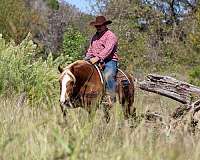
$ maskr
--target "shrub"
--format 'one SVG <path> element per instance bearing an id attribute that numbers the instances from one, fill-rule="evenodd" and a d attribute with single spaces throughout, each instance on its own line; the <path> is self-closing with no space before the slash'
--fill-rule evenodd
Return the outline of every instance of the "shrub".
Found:
<path id="1" fill-rule="evenodd" d="M 189 75 L 190 77 L 190 82 L 195 85 L 200 86 L 200 66 L 196 66 L 198 67 L 193 68 L 190 73 Z"/>
<path id="2" fill-rule="evenodd" d="M 45 0 L 48 6 L 53 9 L 56 10 L 60 9 L 59 8 L 59 4 L 58 0 Z"/>
<path id="3" fill-rule="evenodd" d="M 62 59 L 66 62 L 72 62 L 74 61 L 82 58 L 84 54 L 84 46 L 86 42 L 86 38 L 81 32 L 76 29 L 72 27 L 69 27 L 64 34 L 63 43 L 63 55 L 62 53 L 63 58 Z"/>
<path id="4" fill-rule="evenodd" d="M 45 62 L 42 58 L 37 59 L 35 58 L 37 46 L 30 40 L 30 35 L 28 35 L 25 40 L 23 40 L 21 44 L 17 45 L 16 46 L 14 42 L 6 43 L 2 36 L 0 38 L 0 94 L 7 96 L 24 92 L 28 95 L 29 102 L 33 105 L 40 103 L 44 103 L 51 104 L 59 94 L 58 90 L 57 73 L 57 64 L 53 60 L 51 53 Z"/>

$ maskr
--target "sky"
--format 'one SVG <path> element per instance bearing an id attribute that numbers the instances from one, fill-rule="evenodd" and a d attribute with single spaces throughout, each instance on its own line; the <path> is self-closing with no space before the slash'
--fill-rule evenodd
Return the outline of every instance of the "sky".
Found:
<path id="1" fill-rule="evenodd" d="M 76 6 L 78 8 L 83 12 L 84 12 L 88 13 L 89 11 L 89 9 L 90 5 L 89 7 L 90 1 L 91 0 L 64 0 L 67 2 L 71 4 Z"/>

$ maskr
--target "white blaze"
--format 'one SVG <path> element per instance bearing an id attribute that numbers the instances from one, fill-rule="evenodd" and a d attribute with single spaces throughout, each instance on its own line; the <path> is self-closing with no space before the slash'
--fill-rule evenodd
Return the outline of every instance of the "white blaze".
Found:
<path id="1" fill-rule="evenodd" d="M 62 81 L 61 91 L 60 102 L 63 103 L 65 102 L 66 88 L 67 83 L 73 79 L 67 74 L 64 74 Z"/>

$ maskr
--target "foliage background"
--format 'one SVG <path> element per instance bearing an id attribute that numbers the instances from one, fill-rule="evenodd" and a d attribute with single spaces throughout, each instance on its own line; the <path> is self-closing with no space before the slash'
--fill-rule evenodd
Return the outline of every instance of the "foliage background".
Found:
<path id="1" fill-rule="evenodd" d="M 92 122 L 88 122 L 87 112 L 80 109 L 69 111 L 67 121 L 63 120 L 59 106 L 59 89 L 58 78 L 59 74 L 57 70 L 58 65 L 64 66 L 78 59 L 83 59 L 92 34 L 96 31 L 92 28 L 88 27 L 88 23 L 95 18 L 95 15 L 82 13 L 76 8 L 63 1 L 51 0 L 5 0 L 0 0 L 0 108 L 0 159 L 126 159 L 199 159 L 199 130 L 194 134 L 188 131 L 190 127 L 188 118 L 181 122 L 179 127 L 169 133 L 167 127 L 170 122 L 169 116 L 180 104 L 160 96 L 143 92 L 136 87 L 135 104 L 138 116 L 152 110 L 162 113 L 166 125 L 156 122 L 152 124 L 148 123 L 143 119 L 136 121 L 133 128 L 127 127 L 122 115 L 119 103 L 111 111 L 111 120 L 110 124 L 105 124 L 102 118 L 102 110 L 98 111 Z M 170 76 L 200 86 L 200 15 L 199 2 L 195 0 L 178 1 L 120 0 L 95 0 L 95 4 L 91 8 L 96 15 L 104 15 L 114 22 L 109 27 L 119 38 L 120 67 L 132 74 L 139 80 L 143 79 L 147 73 L 156 73 Z M 178 10 L 181 6 L 182 10 Z"/>

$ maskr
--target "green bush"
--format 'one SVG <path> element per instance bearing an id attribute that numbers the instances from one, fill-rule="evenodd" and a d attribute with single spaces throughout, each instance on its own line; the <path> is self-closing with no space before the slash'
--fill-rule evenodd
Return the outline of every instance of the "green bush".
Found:
<path id="1" fill-rule="evenodd" d="M 196 66 L 198 67 L 193 68 L 190 73 L 189 75 L 190 77 L 190 82 L 195 85 L 200 86 L 200 66 Z"/>
<path id="2" fill-rule="evenodd" d="M 82 59 L 83 55 L 84 55 L 84 51 L 85 47 L 84 46 L 86 42 L 86 36 L 84 36 L 81 32 L 76 29 L 72 27 L 69 27 L 64 34 L 63 41 L 63 54 L 61 59 L 62 59 L 65 61 L 61 63 L 72 62 L 76 60 L 81 59 Z"/>
<path id="3" fill-rule="evenodd" d="M 53 104 L 53 102 L 57 102 L 59 97 L 58 71 L 57 70 L 58 65 L 62 64 L 66 65 L 80 58 L 83 51 L 83 45 L 86 39 L 82 34 L 76 30 L 69 28 L 66 32 L 64 36 L 63 47 L 63 54 L 54 60 L 52 54 L 50 54 L 45 61 L 40 56 L 38 59 L 37 53 L 38 49 L 31 39 L 31 35 L 29 35 L 23 40 L 21 44 L 17 45 L 12 41 L 8 43 L 2 37 L 0 34 L 0 95 L 9 96 L 15 94 L 26 93 L 28 97 L 30 104 L 35 105 L 40 103 L 49 104 Z"/>
<path id="4" fill-rule="evenodd" d="M 56 10 L 60 9 L 59 8 L 59 4 L 58 0 L 45 0 L 48 6 L 53 9 Z"/>
<path id="5" fill-rule="evenodd" d="M 57 66 L 56 61 L 54 62 L 51 53 L 46 61 L 42 60 L 42 58 L 35 58 L 37 46 L 30 40 L 30 36 L 23 40 L 21 44 L 17 45 L 16 46 L 14 42 L 6 43 L 2 36 L 0 38 L 0 95 L 8 96 L 14 94 L 18 94 L 24 92 L 28 95 L 28 99 L 30 103 L 34 105 L 40 103 L 51 104 L 59 94 L 58 88 L 57 71 Z"/>

